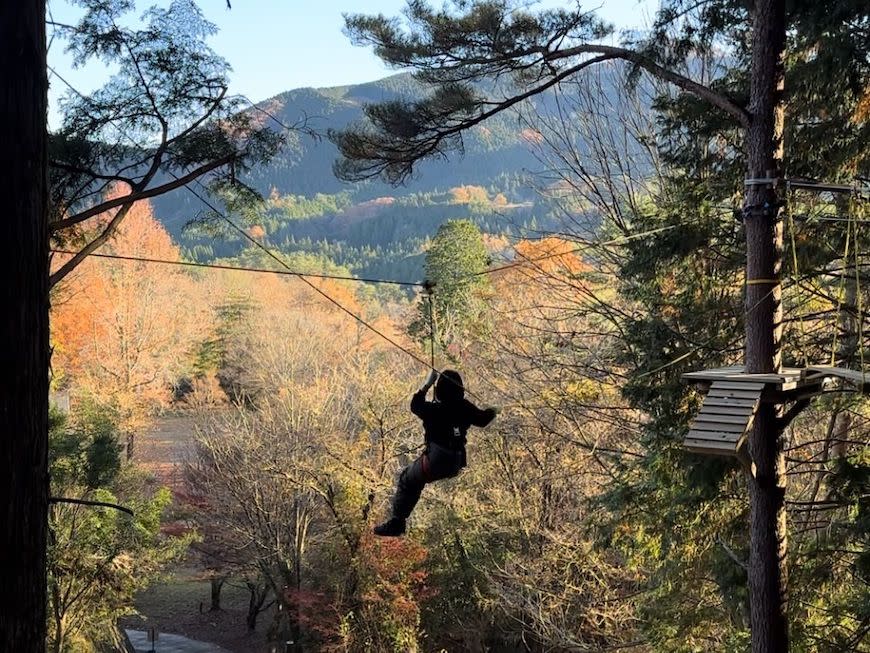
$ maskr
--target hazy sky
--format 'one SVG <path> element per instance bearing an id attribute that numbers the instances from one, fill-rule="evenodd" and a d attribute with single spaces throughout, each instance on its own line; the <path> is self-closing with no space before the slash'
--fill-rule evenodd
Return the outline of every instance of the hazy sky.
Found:
<path id="1" fill-rule="evenodd" d="M 232 10 L 227 9 L 225 0 L 199 0 L 199 5 L 208 19 L 217 25 L 221 31 L 211 40 L 212 48 L 232 64 L 231 92 L 244 94 L 256 102 L 293 88 L 333 86 L 371 81 L 396 72 L 383 66 L 369 49 L 352 46 L 342 31 L 344 13 L 382 13 L 389 16 L 398 15 L 406 4 L 403 0 L 232 0 Z M 585 5 L 621 29 L 642 27 L 657 6 L 657 0 L 598 0 L 593 4 Z M 73 70 L 60 42 L 54 42 L 49 52 L 49 65 L 81 91 L 87 92 L 102 85 L 109 72 L 99 65 Z M 71 24 L 82 11 L 65 0 L 49 0 L 49 7 L 55 21 Z M 57 123 L 56 99 L 66 89 L 57 79 L 51 79 L 52 125 Z M 565 6 L 566 2 L 544 0 L 539 6 Z M 138 0 L 137 5 L 143 9 L 156 2 Z"/>

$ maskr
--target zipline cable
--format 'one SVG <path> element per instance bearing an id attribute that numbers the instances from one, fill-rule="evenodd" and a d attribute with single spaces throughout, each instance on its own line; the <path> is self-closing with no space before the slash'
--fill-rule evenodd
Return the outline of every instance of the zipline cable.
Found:
<path id="1" fill-rule="evenodd" d="M 190 261 L 177 261 L 140 256 L 100 253 L 89 253 L 89 257 L 158 264 L 254 273 L 276 274 L 286 276 L 302 276 L 325 279 L 377 284 L 386 284 L 416 287 L 425 287 L 425 283 L 372 278 L 356 277 L 303 272 L 288 270 L 280 270 L 265 268 L 255 268 L 214 263 L 205 263 Z M 61 249 L 51 248 L 52 253 L 68 255 L 74 255 L 78 252 Z"/>
<path id="2" fill-rule="evenodd" d="M 391 344 L 403 351 L 419 362 L 429 367 L 428 363 L 406 348 L 354 313 L 310 281 L 303 275 L 297 273 L 298 278 L 342 311 L 354 318 L 362 325 L 375 333 Z M 284 260 L 269 248 L 254 238 L 202 196 L 189 186 L 184 187 L 222 219 L 234 230 L 286 269 L 291 270 Z M 203 185 L 197 180 L 198 185 Z"/>
<path id="3" fill-rule="evenodd" d="M 357 277 L 295 271 L 291 269 L 279 270 L 264 268 L 255 268 L 214 263 L 206 263 L 191 261 L 177 261 L 141 256 L 101 253 L 92 252 L 86 255 L 91 257 L 157 264 L 257 273 L 264 273 L 288 276 L 300 276 L 354 282 L 425 288 L 431 286 L 430 282 L 420 282 L 364 277 Z M 583 251 L 591 247 L 618 244 L 637 237 L 652 235 L 661 231 L 675 228 L 680 225 L 673 225 L 637 234 L 618 239 L 596 243 L 591 241 L 581 247 L 566 251 L 531 258 L 525 257 L 521 260 L 458 278 L 461 281 L 473 277 L 491 274 L 523 265 Z M 75 255 L 79 253 L 69 250 L 53 248 L 49 251 L 56 254 Z"/>
<path id="4" fill-rule="evenodd" d="M 371 331 L 427 368 L 437 372 L 438 370 L 416 354 L 353 312 L 309 280 L 306 276 L 296 273 L 297 278 L 302 281 L 312 289 L 343 312 L 350 316 L 360 324 Z M 207 200 L 186 184 L 184 187 L 227 223 L 233 229 L 283 267 L 289 270 L 289 266 L 269 248 L 255 239 Z M 480 399 L 478 395 L 466 389 L 468 395 Z M 196 184 L 202 185 L 197 179 Z M 175 176 L 171 171 L 170 175 Z"/>
<path id="5" fill-rule="evenodd" d="M 282 258 L 278 256 L 269 248 L 248 233 L 187 184 L 183 184 L 185 188 L 240 235 L 262 251 L 284 268 L 305 283 L 312 289 L 363 326 L 371 331 L 424 366 L 437 372 L 434 363 L 434 330 L 431 346 L 432 363 L 428 363 L 411 351 L 357 315 L 314 284 L 303 274 L 291 269 Z M 567 252 L 558 252 L 508 264 L 462 277 L 458 280 L 490 274 L 540 261 L 586 250 L 590 248 L 618 244 L 675 229 L 681 225 L 668 225 L 640 233 L 619 237 L 607 241 L 597 242 L 589 241 Z M 88 98 L 51 68 L 52 73 L 74 92 L 84 99 Z M 142 147 L 123 131 L 118 131 L 138 147 Z M 178 177 L 172 170 L 167 170 L 168 174 L 178 181 Z M 465 391 L 471 396 L 480 399 L 475 393 Z M 205 189 L 204 185 L 196 178 L 196 183 Z"/>

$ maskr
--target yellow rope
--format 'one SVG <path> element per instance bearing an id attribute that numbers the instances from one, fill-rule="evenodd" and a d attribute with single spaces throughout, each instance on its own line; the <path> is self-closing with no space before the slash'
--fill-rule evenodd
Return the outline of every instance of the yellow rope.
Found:
<path id="1" fill-rule="evenodd" d="M 763 278 L 754 279 L 746 280 L 744 284 L 748 285 L 778 284 L 781 283 L 781 279 Z"/>

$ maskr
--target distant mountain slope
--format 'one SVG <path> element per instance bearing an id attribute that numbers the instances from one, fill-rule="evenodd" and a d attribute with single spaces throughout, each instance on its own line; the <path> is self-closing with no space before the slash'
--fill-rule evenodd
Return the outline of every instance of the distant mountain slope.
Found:
<path id="1" fill-rule="evenodd" d="M 450 161 L 425 162 L 420 168 L 420 173 L 411 185 L 415 193 L 467 184 L 487 186 L 501 175 L 521 172 L 536 165 L 536 161 L 520 136 L 521 130 L 513 117 L 507 115 L 494 118 L 465 137 L 465 155 L 452 157 Z M 363 118 L 364 104 L 403 98 L 417 99 L 423 96 L 425 89 L 408 74 L 400 74 L 366 84 L 319 89 L 297 89 L 276 96 L 258 105 L 284 123 L 291 125 L 303 122 L 310 128 L 324 134 L 327 129 L 340 129 Z M 328 141 L 302 136 L 295 138 L 285 151 L 269 166 L 257 171 L 252 177 L 258 187 L 264 190 L 275 188 L 282 194 L 296 194 L 309 196 L 315 193 L 333 193 L 348 189 L 348 185 L 336 179 L 332 173 L 332 165 L 337 157 L 337 149 Z M 369 198 L 395 193 L 379 182 L 356 187 L 355 195 Z"/>
<path id="2" fill-rule="evenodd" d="M 398 189 L 377 181 L 351 185 L 337 180 L 331 169 L 339 153 L 329 140 L 296 131 L 290 133 L 288 145 L 268 164 L 251 171 L 245 178 L 270 200 L 261 217 L 248 221 L 269 246 L 285 252 L 304 252 L 322 257 L 325 262 L 347 266 L 357 274 L 376 274 L 400 278 L 420 278 L 422 254 L 428 240 L 446 219 L 470 218 L 488 232 L 529 238 L 559 227 L 552 208 L 533 191 L 528 177 L 543 168 L 528 143 L 536 134 L 525 130 L 515 114 L 505 111 L 464 135 L 464 153 L 451 155 L 449 160 L 427 161 L 419 166 L 416 177 Z M 263 122 L 276 128 L 301 124 L 321 135 L 364 118 L 363 105 L 400 98 L 413 99 L 421 97 L 426 89 L 408 74 L 399 74 L 369 83 L 329 88 L 301 88 L 282 93 L 256 105 Z M 182 190 L 155 200 L 155 212 L 188 255 L 199 260 L 237 257 L 247 246 L 241 238 L 184 228 L 205 210 L 199 200 Z M 545 96 L 526 106 L 540 113 L 553 115 L 555 104 Z M 468 202 L 456 196 L 458 188 L 471 186 L 483 199 Z M 607 78 L 615 83 L 617 74 Z"/>
<path id="3" fill-rule="evenodd" d="M 333 194 L 345 191 L 361 201 L 387 195 L 402 195 L 412 192 L 442 191 L 465 184 L 502 187 L 506 178 L 515 178 L 540 167 L 521 135 L 522 130 L 511 115 L 495 117 L 465 137 L 465 153 L 443 161 L 424 162 L 419 168 L 419 174 L 403 188 L 396 189 L 382 183 L 348 184 L 335 178 L 331 169 L 338 155 L 335 146 L 324 137 L 318 138 L 304 134 L 290 133 L 287 146 L 268 164 L 247 174 L 248 181 L 265 195 L 273 191 L 283 195 L 299 195 L 311 197 L 318 193 Z M 259 103 L 264 123 L 280 130 L 283 125 L 305 124 L 308 129 L 323 135 L 330 129 L 340 129 L 353 122 L 363 120 L 363 104 L 398 98 L 415 98 L 423 96 L 424 88 L 408 74 L 400 74 L 376 81 L 357 85 L 325 88 L 303 88 L 291 90 Z M 156 200 L 157 212 L 176 236 L 182 225 L 202 210 L 197 199 L 186 193 L 175 193 Z"/>

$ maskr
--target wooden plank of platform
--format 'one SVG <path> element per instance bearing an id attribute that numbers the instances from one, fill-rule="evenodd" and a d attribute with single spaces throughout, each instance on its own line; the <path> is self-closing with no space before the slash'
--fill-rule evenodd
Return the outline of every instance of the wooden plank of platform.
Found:
<path id="1" fill-rule="evenodd" d="M 716 395 L 711 397 L 709 393 L 704 401 L 705 405 L 726 407 L 739 408 L 748 407 L 752 408 L 755 404 L 754 398 L 743 398 L 722 396 Z"/>
<path id="2" fill-rule="evenodd" d="M 729 423 L 745 425 L 751 413 L 740 414 L 738 415 L 716 414 L 701 412 L 695 418 L 696 423 L 699 422 L 709 422 L 723 424 Z"/>
<path id="3" fill-rule="evenodd" d="M 751 381 L 743 381 L 724 380 L 720 381 L 716 381 L 715 385 L 717 389 L 728 390 L 739 390 L 744 391 L 749 390 L 754 391 L 763 389 L 766 384 L 765 382 Z"/>
<path id="4" fill-rule="evenodd" d="M 754 389 L 740 390 L 725 388 L 724 389 L 716 387 L 719 383 L 714 383 L 714 386 L 708 391 L 707 396 L 711 396 L 726 399 L 736 399 L 753 400 L 760 393 L 763 388 Z"/>
<path id="5" fill-rule="evenodd" d="M 733 399 L 714 397 L 709 397 L 704 401 L 704 406 L 710 411 L 714 411 L 723 414 L 745 414 L 743 413 L 753 411 L 754 403 L 752 399 Z"/>
<path id="6" fill-rule="evenodd" d="M 687 435 L 686 439 L 695 440 L 699 442 L 709 442 L 718 444 L 729 443 L 733 446 L 741 440 L 741 434 L 732 432 L 704 431 L 698 431 L 692 428 Z"/>
<path id="7" fill-rule="evenodd" d="M 690 372 L 683 374 L 683 378 L 690 381 L 704 381 L 711 382 L 715 381 L 748 382 L 759 382 L 769 384 L 790 384 L 798 382 L 802 375 L 802 368 L 783 368 L 779 374 L 750 374 L 744 373 L 744 366 L 728 366 L 730 367 L 715 368 Z"/>
<path id="8" fill-rule="evenodd" d="M 701 439 L 687 436 L 683 443 L 686 448 L 695 453 L 734 456 L 739 448 L 740 441 L 735 441 L 731 439 L 716 441 L 708 439 Z"/>
<path id="9" fill-rule="evenodd" d="M 684 442 L 684 446 L 688 451 L 699 454 L 707 455 L 730 456 L 735 456 L 734 447 L 731 443 L 723 444 L 712 443 L 705 441 L 697 441 L 687 438 Z"/>
<path id="10" fill-rule="evenodd" d="M 696 418 L 692 425 L 692 430 L 707 431 L 743 433 L 746 429 L 748 420 L 743 420 L 743 423 L 714 422 L 699 420 Z"/>

